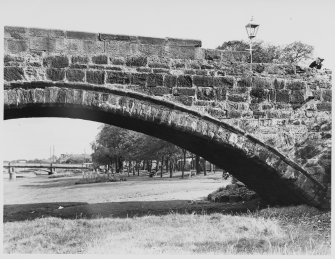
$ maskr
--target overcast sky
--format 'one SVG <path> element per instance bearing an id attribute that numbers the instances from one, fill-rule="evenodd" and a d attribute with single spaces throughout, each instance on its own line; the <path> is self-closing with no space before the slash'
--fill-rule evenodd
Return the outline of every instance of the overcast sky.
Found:
<path id="1" fill-rule="evenodd" d="M 325 67 L 334 68 L 334 19 L 335 1 L 331 0 L 235 0 L 231 1 L 217 0 L 126 0 L 119 1 L 85 0 L 31 0 L 27 1 L 1 0 L 0 5 L 0 21 L 2 26 L 6 25 L 96 32 L 157 37 L 170 37 L 202 40 L 203 48 L 215 48 L 224 41 L 233 40 L 246 40 L 245 26 L 253 15 L 256 22 L 260 24 L 257 39 L 276 44 L 287 44 L 297 40 L 315 46 L 315 55 L 325 58 Z M 49 156 L 50 146 L 54 144 L 56 156 L 62 153 L 91 153 L 90 144 L 94 139 L 98 131 L 99 124 L 94 122 L 70 119 L 50 118 L 37 119 L 32 118 L 5 121 L 1 123 L 2 155 L 4 160 L 9 160 L 21 158 L 45 158 Z"/>

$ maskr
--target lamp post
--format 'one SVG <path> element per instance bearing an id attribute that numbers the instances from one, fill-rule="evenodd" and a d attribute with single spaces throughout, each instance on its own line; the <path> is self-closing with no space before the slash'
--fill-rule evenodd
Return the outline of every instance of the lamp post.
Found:
<path id="1" fill-rule="evenodd" d="M 251 72 L 252 70 L 252 41 L 254 37 L 255 39 L 259 26 L 260 25 L 253 22 L 253 17 L 252 17 L 249 23 L 245 26 L 246 28 L 247 34 L 249 39 L 250 49 L 249 48 L 250 54 L 250 62 Z"/>

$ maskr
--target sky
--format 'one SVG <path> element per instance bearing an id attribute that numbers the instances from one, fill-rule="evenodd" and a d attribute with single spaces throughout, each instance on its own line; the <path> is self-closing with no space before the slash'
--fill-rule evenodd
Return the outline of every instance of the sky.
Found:
<path id="1" fill-rule="evenodd" d="M 94 32 L 157 37 L 169 37 L 201 40 L 204 48 L 214 48 L 229 40 L 247 40 L 245 26 L 253 15 L 255 22 L 261 24 L 256 39 L 279 45 L 300 41 L 315 46 L 315 56 L 325 57 L 324 66 L 334 70 L 335 65 L 334 50 L 334 20 L 335 1 L 331 0 L 234 0 L 230 1 L 220 0 L 124 0 L 120 1 L 86 0 L 57 0 L 52 1 L 42 0 L 0 0 L 0 11 L 1 35 L 3 38 L 3 26 L 6 25 Z M 50 146 L 55 146 L 55 156 L 64 153 L 91 153 L 90 144 L 95 138 L 101 124 L 89 121 L 57 118 L 31 118 L 3 121 L 0 125 L 2 142 L 1 149 L 3 160 L 45 158 L 49 157 L 50 151 Z M 1 117 L 4 110 L 1 104 Z M 0 45 L 2 51 L 4 45 Z"/>

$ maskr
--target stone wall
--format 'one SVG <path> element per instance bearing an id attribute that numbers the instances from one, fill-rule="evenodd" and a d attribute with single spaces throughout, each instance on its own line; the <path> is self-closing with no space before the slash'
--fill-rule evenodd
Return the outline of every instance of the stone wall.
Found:
<path id="1" fill-rule="evenodd" d="M 12 27 L 5 27 L 5 49 L 4 66 L 5 89 L 19 88 L 21 83 L 30 82 L 36 86 L 40 82 L 50 82 L 77 85 L 88 84 L 107 89 L 118 89 L 142 94 L 186 106 L 195 111 L 206 114 L 240 129 L 273 147 L 299 165 L 324 186 L 330 187 L 331 121 L 331 72 L 327 70 L 316 71 L 308 68 L 302 73 L 296 73 L 295 66 L 282 64 L 253 64 L 253 72 L 250 71 L 250 64 L 246 63 L 249 54 L 242 52 L 223 52 L 218 50 L 202 49 L 200 41 L 169 38 L 159 38 L 52 30 Z M 294 172 L 286 171 L 286 178 L 296 178 Z"/>

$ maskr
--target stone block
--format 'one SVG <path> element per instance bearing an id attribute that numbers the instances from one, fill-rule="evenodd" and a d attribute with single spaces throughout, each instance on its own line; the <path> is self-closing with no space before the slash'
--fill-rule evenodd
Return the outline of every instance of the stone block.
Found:
<path id="1" fill-rule="evenodd" d="M 201 76 L 195 75 L 197 76 L 193 76 L 193 84 L 197 86 L 204 87 L 213 87 L 214 83 L 213 81 L 213 77 L 209 76 Z"/>
<path id="2" fill-rule="evenodd" d="M 270 79 L 258 77 L 253 77 L 252 79 L 252 83 L 253 87 L 264 88 L 272 88 L 272 80 Z"/>
<path id="3" fill-rule="evenodd" d="M 253 111 L 253 116 L 255 119 L 264 118 L 266 117 L 266 112 L 262 111 Z"/>
<path id="4" fill-rule="evenodd" d="M 314 98 L 314 100 L 321 101 L 322 91 L 320 90 L 312 90 L 312 94 Z"/>
<path id="5" fill-rule="evenodd" d="M 99 39 L 103 41 L 123 41 L 132 42 L 136 43 L 137 42 L 137 38 L 136 36 L 122 35 L 106 34 L 100 33 L 99 35 Z"/>
<path id="6" fill-rule="evenodd" d="M 73 104 L 81 104 L 83 100 L 83 96 L 84 90 L 78 89 L 74 89 L 73 92 Z"/>
<path id="7" fill-rule="evenodd" d="M 235 88 L 230 88 L 227 90 L 229 94 L 242 94 L 247 93 L 248 89 L 249 88 L 243 87 L 233 87 Z"/>
<path id="8" fill-rule="evenodd" d="M 197 89 L 193 88 L 174 88 L 173 91 L 173 95 L 180 95 L 195 96 L 195 90 Z"/>
<path id="9" fill-rule="evenodd" d="M 102 42 L 97 42 L 95 45 L 95 42 L 90 41 L 86 41 L 75 39 L 66 39 L 65 44 L 67 52 L 68 53 L 72 53 L 75 55 L 81 54 L 84 55 L 90 54 L 98 52 L 100 53 L 104 52 L 104 47 Z"/>
<path id="10" fill-rule="evenodd" d="M 131 74 L 131 84 L 142 86 L 146 86 L 147 81 L 148 77 L 148 74 L 140 73 L 133 73 L 135 74 Z"/>
<path id="11" fill-rule="evenodd" d="M 167 38 L 167 44 L 170 45 L 183 46 L 200 47 L 202 46 L 202 42 L 199 40 L 189 40 L 181 39 L 171 38 Z"/>
<path id="12" fill-rule="evenodd" d="M 29 28 L 28 35 L 31 37 L 37 37 L 54 38 L 60 38 L 65 37 L 65 32 L 61 30 L 55 30 L 45 29 L 33 28 Z"/>
<path id="13" fill-rule="evenodd" d="M 159 74 L 148 74 L 148 78 L 147 85 L 148 87 L 163 86 L 163 75 Z"/>
<path id="14" fill-rule="evenodd" d="M 110 59 L 110 63 L 114 65 L 122 65 L 122 66 L 126 64 L 124 63 L 126 63 L 124 58 L 122 57 L 113 57 L 111 58 Z"/>
<path id="15" fill-rule="evenodd" d="M 121 72 L 107 71 L 107 75 L 106 82 L 112 84 L 130 84 L 130 74 L 123 72 Z"/>
<path id="16" fill-rule="evenodd" d="M 33 97 L 33 91 L 21 89 L 17 91 L 18 95 L 18 103 L 27 104 L 33 103 L 34 98 Z"/>
<path id="17" fill-rule="evenodd" d="M 252 85 L 252 77 L 244 77 L 242 78 L 237 81 L 237 85 L 241 87 L 251 87 Z"/>
<path id="18" fill-rule="evenodd" d="M 147 65 L 151 68 L 163 68 L 168 69 L 170 68 L 168 64 L 156 62 L 152 62 Z"/>
<path id="19" fill-rule="evenodd" d="M 86 72 L 86 80 L 88 83 L 99 84 L 104 84 L 105 78 L 105 72 L 103 71 L 89 70 L 87 71 Z"/>
<path id="20" fill-rule="evenodd" d="M 194 70 L 194 71 L 196 75 L 200 75 L 207 76 L 208 75 L 208 71 L 206 70 L 201 70 L 198 69 Z M 215 82 L 215 77 L 214 80 Z"/>
<path id="21" fill-rule="evenodd" d="M 216 87 L 226 87 L 230 88 L 234 86 L 235 79 L 233 77 L 227 76 L 216 76 L 218 77 L 214 77 L 213 82 L 213 86 Z"/>
<path id="22" fill-rule="evenodd" d="M 251 96 L 253 102 L 257 102 L 257 103 L 265 101 L 267 99 L 268 93 L 266 89 L 260 88 L 252 88 L 250 92 L 250 96 Z"/>
<path id="23" fill-rule="evenodd" d="M 50 56 L 43 59 L 43 64 L 45 67 L 58 68 L 64 68 L 69 66 L 69 60 L 67 56 Z"/>
<path id="24" fill-rule="evenodd" d="M 167 87 L 171 88 L 176 86 L 177 78 L 176 76 L 172 75 L 165 75 L 164 77 L 163 84 L 166 88 Z"/>
<path id="25" fill-rule="evenodd" d="M 58 87 L 49 87 L 45 89 L 45 102 L 48 103 L 55 103 L 56 101 L 59 89 Z"/>
<path id="26" fill-rule="evenodd" d="M 22 27 L 18 27 L 6 26 L 4 28 L 4 36 L 5 38 L 20 39 L 24 39 L 28 37 L 27 31 L 28 32 L 27 28 Z"/>
<path id="27" fill-rule="evenodd" d="M 136 44 L 136 49 L 134 49 L 133 53 L 144 56 L 152 56 L 165 57 L 167 54 L 163 45 L 159 45 L 143 44 Z"/>
<path id="28" fill-rule="evenodd" d="M 196 51 L 194 47 L 174 46 L 168 46 L 166 55 L 171 58 L 176 59 L 194 59 L 195 57 Z"/>
<path id="29" fill-rule="evenodd" d="M 95 64 L 108 64 L 108 57 L 105 55 L 100 55 L 96 56 L 93 56 L 92 58 L 92 62 Z"/>
<path id="30" fill-rule="evenodd" d="M 163 87 L 152 87 L 149 92 L 153 95 L 160 96 L 171 94 L 172 90 L 171 88 Z"/>
<path id="31" fill-rule="evenodd" d="M 228 100 L 234 102 L 246 102 L 248 98 L 248 96 L 244 95 L 232 94 L 234 95 L 228 95 Z"/>
<path id="32" fill-rule="evenodd" d="M 5 64 L 11 62 L 15 62 L 20 63 L 24 62 L 24 58 L 20 56 L 6 55 L 4 57 L 4 62 Z"/>
<path id="33" fill-rule="evenodd" d="M 320 111 L 327 111 L 331 112 L 331 102 L 321 102 L 323 103 L 318 103 L 317 106 L 317 110 Z"/>
<path id="34" fill-rule="evenodd" d="M 71 61 L 72 63 L 87 64 L 89 62 L 89 58 L 86 56 L 72 56 Z"/>
<path id="35" fill-rule="evenodd" d="M 24 72 L 22 68 L 23 67 L 4 67 L 4 80 L 7 81 L 12 81 L 23 80 L 24 78 Z"/>
<path id="36" fill-rule="evenodd" d="M 66 89 L 68 88 L 64 89 L 66 93 L 66 98 L 65 102 L 71 104 L 75 103 L 74 102 L 75 97 L 74 96 L 74 89 Z"/>
<path id="37" fill-rule="evenodd" d="M 288 90 L 277 90 L 276 93 L 276 102 L 281 102 L 288 103 L 290 100 L 290 94 Z"/>
<path id="38" fill-rule="evenodd" d="M 234 110 L 231 110 L 227 111 L 227 117 L 230 118 L 241 118 L 242 113 L 240 111 Z"/>
<path id="39" fill-rule="evenodd" d="M 46 70 L 47 79 L 54 81 L 60 81 L 64 80 L 65 74 L 65 70 L 63 69 L 54 68 L 50 68 Z"/>
<path id="40" fill-rule="evenodd" d="M 249 105 L 249 109 L 252 111 L 256 111 L 260 109 L 260 104 L 258 103 L 250 103 Z"/>
<path id="41" fill-rule="evenodd" d="M 323 90 L 322 93 L 322 97 L 323 101 L 327 102 L 331 102 L 332 98 L 332 91 L 329 89 L 325 89 L 327 90 Z"/>
<path id="42" fill-rule="evenodd" d="M 44 89 L 34 89 L 34 102 L 37 103 L 44 103 L 45 93 Z"/>
<path id="43" fill-rule="evenodd" d="M 261 106 L 263 110 L 269 110 L 273 108 L 273 105 L 271 104 L 266 103 L 268 104 L 264 104 Z"/>
<path id="44" fill-rule="evenodd" d="M 67 96 L 67 92 L 66 89 L 64 89 L 60 88 L 57 94 L 56 101 L 58 103 L 66 103 Z"/>
<path id="45" fill-rule="evenodd" d="M 181 103 L 188 106 L 191 106 L 193 102 L 193 97 L 189 96 L 182 95 L 180 96 L 175 96 L 175 100 L 176 100 Z"/>
<path id="46" fill-rule="evenodd" d="M 331 153 L 330 151 L 326 151 L 325 153 L 324 151 L 320 158 L 319 156 L 318 164 L 321 166 L 325 169 L 325 173 L 329 175 L 331 174 Z"/>
<path id="47" fill-rule="evenodd" d="M 291 91 L 290 98 L 290 103 L 297 103 L 299 104 L 304 102 L 304 96 L 305 92 L 300 90 L 293 90 L 295 91 Z"/>
<path id="48" fill-rule="evenodd" d="M 195 70 L 189 69 L 187 70 L 185 70 L 184 73 L 186 75 L 194 75 L 195 74 Z"/>
<path id="49" fill-rule="evenodd" d="M 295 67 L 295 65 L 291 64 L 287 65 L 277 65 L 283 70 L 285 74 L 290 75 L 294 75 L 296 70 Z"/>
<path id="50" fill-rule="evenodd" d="M 70 68 L 79 69 L 87 69 L 88 67 L 89 66 L 85 64 L 81 64 L 73 63 L 75 64 L 71 64 L 70 67 Z"/>
<path id="51" fill-rule="evenodd" d="M 65 43 L 64 39 L 56 38 L 55 38 L 34 37 L 33 37 L 29 39 L 29 49 L 35 51 L 57 52 L 61 51 L 65 49 Z"/>
<path id="52" fill-rule="evenodd" d="M 286 84 L 286 88 L 290 90 L 299 90 L 306 89 L 306 82 L 297 80 L 293 81 L 288 81 Z"/>
<path id="53" fill-rule="evenodd" d="M 26 52 L 28 49 L 29 45 L 29 41 L 27 40 L 19 40 L 5 39 L 4 45 L 5 49 L 5 53 L 12 54 L 18 54 L 22 52 Z"/>
<path id="54" fill-rule="evenodd" d="M 151 73 L 152 72 L 152 68 L 144 67 L 139 67 L 135 69 L 137 70 L 135 71 L 147 73 Z"/>
<path id="55" fill-rule="evenodd" d="M 148 37 L 138 36 L 137 39 L 138 43 L 141 44 L 159 45 L 165 45 L 167 42 L 167 40 L 163 38 L 158 38 Z"/>
<path id="56" fill-rule="evenodd" d="M 130 55 L 131 55 L 135 54 L 133 53 L 132 44 L 128 42 L 119 42 L 111 41 L 109 42 L 103 42 L 105 45 L 104 52 L 108 54 L 109 56 L 122 57 L 126 57 Z"/>
<path id="57" fill-rule="evenodd" d="M 186 65 L 184 62 L 180 61 L 174 61 L 172 67 L 176 69 L 183 69 L 187 66 Z"/>
<path id="58" fill-rule="evenodd" d="M 200 88 L 200 86 L 197 90 L 197 99 L 202 100 L 213 100 L 215 96 L 215 93 L 213 89 L 211 88 Z"/>
<path id="59" fill-rule="evenodd" d="M 273 83 L 274 87 L 276 90 L 280 90 L 285 88 L 285 80 L 279 79 L 276 78 Z"/>
<path id="60" fill-rule="evenodd" d="M 68 81 L 75 82 L 84 82 L 85 74 L 86 73 L 82 70 L 76 69 L 70 69 L 66 71 L 66 77 Z"/>
<path id="61" fill-rule="evenodd" d="M 170 70 L 169 69 L 159 68 L 153 68 L 153 73 L 159 73 L 166 74 L 170 73 Z"/>
<path id="62" fill-rule="evenodd" d="M 227 117 L 227 110 L 224 110 L 216 108 L 207 108 L 206 111 L 212 116 L 219 119 L 222 119 Z"/>
<path id="63" fill-rule="evenodd" d="M 192 80 L 191 76 L 187 75 L 180 75 L 179 77 L 178 75 L 177 82 L 177 86 L 180 87 L 192 87 Z"/>
<path id="64" fill-rule="evenodd" d="M 226 94 L 227 92 L 225 88 L 219 87 L 218 88 L 214 88 L 216 99 L 218 101 L 225 101 L 226 99 Z"/>
<path id="65" fill-rule="evenodd" d="M 96 33 L 78 32 L 79 31 L 66 31 L 65 34 L 67 38 L 71 39 L 88 40 L 97 41 L 98 39 L 98 34 Z"/>
<path id="66" fill-rule="evenodd" d="M 95 54 L 98 53 L 104 53 L 105 49 L 104 42 L 98 41 L 94 41 L 84 40 L 86 41 L 82 41 L 82 49 L 83 53 Z"/>
<path id="67" fill-rule="evenodd" d="M 201 66 L 198 61 L 193 61 L 195 62 L 191 62 L 188 64 L 188 68 L 189 66 L 192 70 L 193 69 L 201 70 Z"/>
<path id="68" fill-rule="evenodd" d="M 268 101 L 273 102 L 275 102 L 276 95 L 276 91 L 273 89 L 268 89 Z"/>
<path id="69" fill-rule="evenodd" d="M 132 57 L 128 57 L 126 60 L 126 65 L 129 66 L 138 66 L 136 67 L 146 66 L 147 62 L 147 57 L 141 56 L 134 56 Z"/>
<path id="70" fill-rule="evenodd" d="M 213 65 L 207 64 L 201 64 L 200 67 L 202 69 L 214 69 L 215 67 Z"/>

